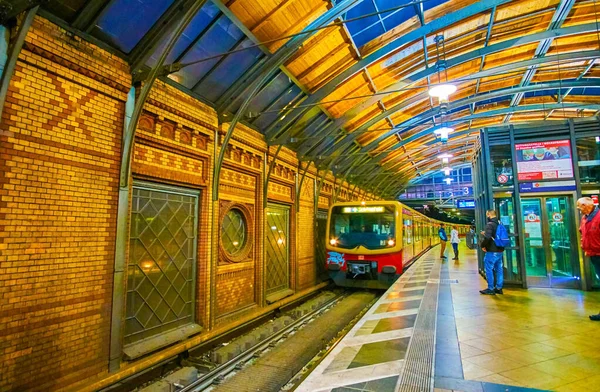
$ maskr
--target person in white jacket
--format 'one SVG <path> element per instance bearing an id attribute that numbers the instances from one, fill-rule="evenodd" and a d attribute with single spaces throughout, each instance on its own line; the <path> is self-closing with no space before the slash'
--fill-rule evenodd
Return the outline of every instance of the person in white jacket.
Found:
<path id="1" fill-rule="evenodd" d="M 454 256 L 453 260 L 458 260 L 458 245 L 460 241 L 459 237 L 458 232 L 455 226 L 453 226 L 451 232 L 450 242 L 451 242 L 453 248 L 454 254 Z"/>

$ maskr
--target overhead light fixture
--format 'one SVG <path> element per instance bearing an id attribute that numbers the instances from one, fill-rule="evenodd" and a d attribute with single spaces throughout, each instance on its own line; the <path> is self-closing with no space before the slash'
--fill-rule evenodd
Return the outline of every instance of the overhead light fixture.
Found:
<path id="1" fill-rule="evenodd" d="M 454 180 L 451 178 L 445 178 L 444 180 L 448 186 L 449 184 L 450 186 L 450 183 Z"/>
<path id="2" fill-rule="evenodd" d="M 442 169 L 441 169 L 447 177 L 448 176 L 449 176 L 451 172 L 452 169 L 450 167 L 446 167 Z"/>
<path id="3" fill-rule="evenodd" d="M 457 87 L 452 84 L 440 84 L 430 88 L 428 92 L 431 97 L 435 97 L 442 101 L 448 101 L 450 95 L 457 91 Z"/>
<path id="4" fill-rule="evenodd" d="M 442 159 L 442 162 L 445 164 L 449 163 L 449 158 L 452 158 L 453 156 L 454 155 L 445 153 L 438 156 L 439 159 Z"/>
<path id="5" fill-rule="evenodd" d="M 441 141 L 443 142 L 447 142 L 449 133 L 453 132 L 454 130 L 453 128 L 447 127 L 442 127 L 435 130 L 434 133 L 435 134 L 440 137 Z"/>

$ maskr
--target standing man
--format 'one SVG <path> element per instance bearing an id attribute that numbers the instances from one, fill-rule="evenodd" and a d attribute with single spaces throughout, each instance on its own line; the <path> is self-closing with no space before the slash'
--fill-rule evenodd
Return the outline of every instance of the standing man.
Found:
<path id="1" fill-rule="evenodd" d="M 588 197 L 583 197 L 577 200 L 577 209 L 583 214 L 580 225 L 581 241 L 581 246 L 586 255 L 590 257 L 590 260 L 594 268 L 596 275 L 600 275 L 600 217 L 599 208 L 595 206 L 592 199 Z M 590 319 L 594 321 L 600 321 L 600 314 L 599 314 L 589 316 Z"/>
<path id="2" fill-rule="evenodd" d="M 458 232 L 456 228 L 456 226 L 453 226 L 451 231 L 451 235 L 450 240 L 454 252 L 454 256 L 453 260 L 458 260 L 458 246 L 460 241 Z"/>
<path id="3" fill-rule="evenodd" d="M 444 253 L 445 251 L 448 239 L 447 235 L 444 228 L 444 224 L 442 222 L 438 231 L 438 234 L 440 238 L 440 243 L 441 249 L 440 254 L 440 258 L 445 259 Z"/>
<path id="4" fill-rule="evenodd" d="M 481 243 L 481 249 L 485 252 L 484 263 L 488 288 L 484 290 L 480 290 L 480 294 L 487 295 L 503 294 L 503 255 L 504 247 L 496 245 L 495 240 L 499 222 L 495 210 L 487 210 L 486 215 L 488 221 L 484 231 L 480 232 L 484 237 Z M 496 274 L 496 283 L 494 287 L 494 271 Z"/>

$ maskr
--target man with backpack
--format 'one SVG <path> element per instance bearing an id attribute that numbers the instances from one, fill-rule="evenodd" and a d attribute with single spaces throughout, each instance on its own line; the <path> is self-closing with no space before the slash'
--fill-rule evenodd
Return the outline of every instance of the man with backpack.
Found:
<path id="1" fill-rule="evenodd" d="M 479 290 L 482 295 L 490 295 L 503 294 L 503 255 L 504 247 L 510 245 L 510 241 L 507 230 L 499 221 L 494 210 L 487 210 L 486 215 L 488 222 L 485 228 L 481 233 L 484 237 L 481 243 L 481 249 L 485 252 L 484 261 L 487 282 L 488 288 L 484 290 Z M 494 286 L 494 271 L 496 275 L 496 283 Z"/>
<path id="2" fill-rule="evenodd" d="M 442 259 L 446 259 L 446 256 L 444 255 L 448 239 L 446 232 L 444 228 L 444 224 L 440 222 L 440 227 L 438 231 L 438 234 L 440 238 L 440 258 Z"/>

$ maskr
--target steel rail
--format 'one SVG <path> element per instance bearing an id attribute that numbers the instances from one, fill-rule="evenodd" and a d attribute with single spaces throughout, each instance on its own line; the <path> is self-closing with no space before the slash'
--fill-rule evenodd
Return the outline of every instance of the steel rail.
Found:
<path id="1" fill-rule="evenodd" d="M 240 364 L 242 364 L 253 358 L 257 354 L 265 350 L 270 346 L 279 340 L 286 337 L 289 333 L 297 329 L 311 321 L 314 317 L 337 303 L 348 296 L 348 292 L 345 292 L 340 295 L 331 299 L 321 307 L 310 312 L 292 323 L 287 327 L 273 334 L 269 337 L 222 365 L 216 368 L 192 383 L 179 390 L 179 392 L 196 392 L 204 390 L 214 384 L 216 380 L 222 379 L 228 374 L 236 370 Z"/>

